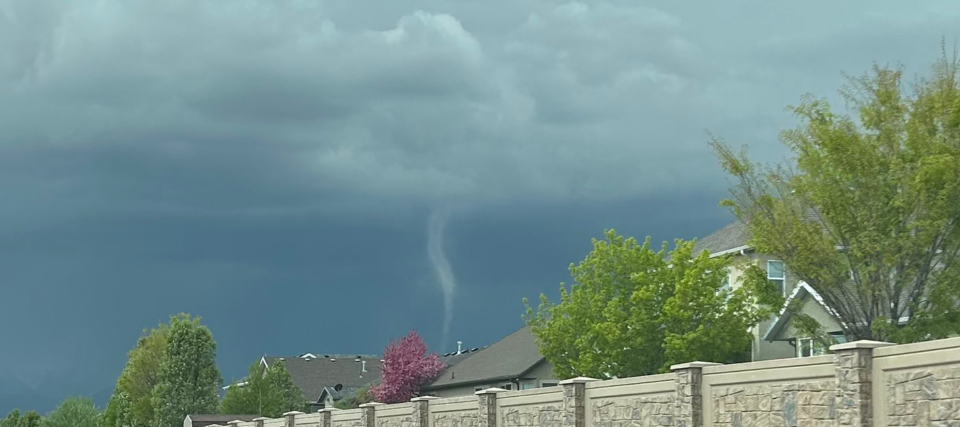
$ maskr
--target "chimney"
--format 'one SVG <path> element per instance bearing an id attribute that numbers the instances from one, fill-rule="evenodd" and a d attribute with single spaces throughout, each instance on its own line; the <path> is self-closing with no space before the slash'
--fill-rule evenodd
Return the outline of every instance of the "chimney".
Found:
<path id="1" fill-rule="evenodd" d="M 364 360 L 365 361 L 361 361 L 362 365 L 361 373 L 365 373 L 367 372 L 366 365 L 367 362 Z"/>
<path id="2" fill-rule="evenodd" d="M 462 352 L 462 346 L 463 342 L 461 341 L 457 341 L 458 348 L 457 353 L 457 354 L 461 354 Z"/>

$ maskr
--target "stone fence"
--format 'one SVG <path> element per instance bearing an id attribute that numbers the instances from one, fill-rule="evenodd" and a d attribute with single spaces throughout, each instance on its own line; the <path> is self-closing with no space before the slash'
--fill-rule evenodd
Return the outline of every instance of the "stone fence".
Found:
<path id="1" fill-rule="evenodd" d="M 943 340 L 896 346 L 881 342 L 861 341 L 831 346 L 832 355 L 728 365 L 696 362 L 672 366 L 672 373 L 640 377 L 599 381 L 587 378 L 575 378 L 561 382 L 559 387 L 520 391 L 489 389 L 477 392 L 475 396 L 450 398 L 418 397 L 407 403 L 388 405 L 371 403 L 354 410 L 325 409 L 315 414 L 292 412 L 279 419 L 260 418 L 250 422 L 233 421 L 229 427 L 642 427 L 655 426 L 692 427 L 884 427 L 905 426 L 960 427 L 960 337 Z"/>

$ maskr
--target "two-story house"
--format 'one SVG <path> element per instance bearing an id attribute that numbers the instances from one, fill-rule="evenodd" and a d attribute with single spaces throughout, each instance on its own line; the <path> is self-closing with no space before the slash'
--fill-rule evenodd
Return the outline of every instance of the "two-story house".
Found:
<path id="1" fill-rule="evenodd" d="M 711 257 L 728 256 L 732 258 L 725 286 L 740 287 L 740 277 L 749 265 L 757 265 L 766 272 L 768 280 L 775 283 L 787 300 L 787 306 L 797 300 L 801 305 L 801 311 L 817 320 L 826 331 L 842 342 L 843 338 L 840 324 L 834 311 L 826 305 L 818 293 L 807 284 L 790 275 L 789 270 L 782 261 L 754 251 L 748 244 L 748 235 L 739 221 L 728 225 L 697 241 L 694 248 L 696 254 L 707 250 Z M 779 315 L 762 322 L 750 330 L 753 335 L 752 360 L 756 361 L 795 357 L 806 357 L 823 354 L 825 350 L 808 337 L 798 336 L 791 322 L 791 312 L 782 309 Z"/>

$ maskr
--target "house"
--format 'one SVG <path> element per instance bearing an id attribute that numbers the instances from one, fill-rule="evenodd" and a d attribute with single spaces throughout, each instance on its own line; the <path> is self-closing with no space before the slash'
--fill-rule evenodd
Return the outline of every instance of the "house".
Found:
<path id="1" fill-rule="evenodd" d="M 556 386 L 558 382 L 553 375 L 553 367 L 540 353 L 538 345 L 529 327 L 525 326 L 486 348 L 471 352 L 469 356 L 461 359 L 443 371 L 439 377 L 427 386 L 421 388 L 421 394 L 442 397 L 465 396 L 473 395 L 476 391 L 493 387 L 497 387 L 509 390 L 517 390 Z"/>
<path id="2" fill-rule="evenodd" d="M 184 420 L 183 427 L 206 427 L 212 425 L 226 425 L 228 422 L 236 420 L 249 422 L 260 415 L 231 415 L 209 414 L 192 414 L 186 416 Z"/>
<path id="3" fill-rule="evenodd" d="M 311 410 L 315 410 L 331 407 L 337 401 L 351 396 L 363 387 L 368 387 L 379 382 L 381 375 L 381 357 L 372 355 L 350 355 L 311 353 L 306 353 L 296 357 L 278 357 L 264 356 L 261 360 L 261 365 L 266 368 L 275 363 L 282 362 L 297 387 L 301 389 Z"/>
<path id="4" fill-rule="evenodd" d="M 777 316 L 762 322 L 750 331 L 753 335 L 752 360 L 756 361 L 796 357 L 806 357 L 824 354 L 826 350 L 808 337 L 798 337 L 791 321 L 791 312 L 786 310 L 787 306 L 795 303 L 800 304 L 800 311 L 815 318 L 825 330 L 840 341 L 844 341 L 841 326 L 835 311 L 826 305 L 822 297 L 809 285 L 791 276 L 783 261 L 756 252 L 748 244 L 748 236 L 742 224 L 738 220 L 697 241 L 694 247 L 694 253 L 708 251 L 711 257 L 728 256 L 732 258 L 725 286 L 739 287 L 740 277 L 749 265 L 757 265 L 766 272 L 768 280 L 774 282 L 787 301 L 785 306 Z"/>

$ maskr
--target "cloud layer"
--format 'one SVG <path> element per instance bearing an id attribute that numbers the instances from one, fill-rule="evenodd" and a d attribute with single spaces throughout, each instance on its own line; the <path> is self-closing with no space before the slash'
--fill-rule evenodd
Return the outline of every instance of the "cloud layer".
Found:
<path id="1" fill-rule="evenodd" d="M 922 73 L 939 52 L 939 41 L 955 42 L 960 6 L 954 1 L 772 2 L 515 1 L 195 0 L 139 1 L 0 0 L 0 334 L 22 344 L 0 355 L 0 366 L 14 366 L 26 385 L 80 394 L 111 380 L 139 330 L 179 309 L 200 312 L 216 325 L 228 372 L 242 373 L 252 354 L 285 351 L 304 331 L 275 325 L 316 325 L 317 319 L 353 319 L 352 327 L 370 332 L 361 344 L 353 332 L 332 330 L 323 338 L 332 347 L 305 351 L 377 351 L 367 347 L 416 327 L 439 336 L 444 325 L 485 345 L 518 322 L 519 298 L 554 289 L 568 263 L 581 257 L 590 238 L 607 226 L 662 238 L 692 237 L 720 224 L 714 207 L 726 184 L 706 145 L 707 131 L 750 146 L 761 159 L 782 157 L 776 134 L 794 122 L 782 109 L 808 91 L 835 100 L 842 70 L 857 74 L 875 62 L 906 64 L 909 73 Z M 455 315 L 457 320 L 483 316 L 491 322 L 440 321 Z M 264 310 L 258 315 L 237 313 L 255 304 Z"/>

